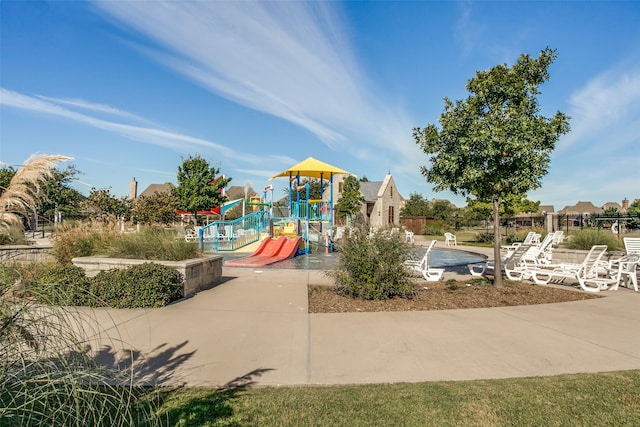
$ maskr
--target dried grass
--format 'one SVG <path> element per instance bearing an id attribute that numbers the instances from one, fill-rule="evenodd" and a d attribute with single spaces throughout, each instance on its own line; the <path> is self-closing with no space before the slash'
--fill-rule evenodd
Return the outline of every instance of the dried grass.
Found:
<path id="1" fill-rule="evenodd" d="M 40 187 L 46 180 L 52 176 L 53 170 L 57 163 L 72 160 L 72 158 L 64 155 L 56 155 L 34 154 L 27 159 L 21 167 L 15 174 L 10 182 L 8 187 L 0 196 L 0 228 L 0 232 L 7 232 L 12 227 L 16 227 L 22 229 L 22 218 L 27 217 L 30 212 L 34 211 L 38 203 L 43 197 Z"/>

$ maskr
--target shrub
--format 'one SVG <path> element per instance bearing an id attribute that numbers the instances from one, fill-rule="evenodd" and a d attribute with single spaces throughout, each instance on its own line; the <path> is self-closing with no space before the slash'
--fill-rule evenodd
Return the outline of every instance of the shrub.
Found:
<path id="1" fill-rule="evenodd" d="M 592 246 L 597 245 L 607 245 L 609 251 L 619 250 L 623 248 L 622 243 L 618 241 L 616 237 L 609 233 L 601 230 L 585 229 L 571 235 L 571 238 L 567 240 L 566 247 L 570 249 L 587 250 L 591 249 Z"/>
<path id="2" fill-rule="evenodd" d="M 82 268 L 70 265 L 52 264 L 48 264 L 38 270 L 35 274 L 33 281 L 27 286 L 26 290 L 39 302 L 51 305 L 61 305 L 65 306 L 76 305 L 85 305 L 88 299 L 89 280 L 86 276 Z"/>
<path id="3" fill-rule="evenodd" d="M 164 306 L 182 297 L 183 283 L 182 275 L 174 269 L 167 266 L 151 263 L 145 263 L 122 270 L 114 269 L 99 272 L 93 279 L 91 286 L 91 292 L 95 298 L 94 304 L 98 305 L 119 308 L 148 308 Z"/>
<path id="4" fill-rule="evenodd" d="M 427 235 L 440 235 L 444 234 L 445 230 L 445 224 L 443 221 L 439 220 L 435 220 L 427 223 L 424 228 L 424 234 Z"/>
<path id="5" fill-rule="evenodd" d="M 493 232 L 482 232 L 480 233 L 476 233 L 475 237 L 477 242 L 482 243 L 492 243 L 494 239 L 494 235 Z"/>
<path id="6" fill-rule="evenodd" d="M 397 233 L 391 233 L 389 229 L 378 231 L 369 236 L 369 231 L 367 227 L 361 224 L 350 228 L 346 231 L 338 247 L 339 253 L 336 270 L 325 273 L 336 282 L 338 293 L 346 296 L 371 300 L 398 297 L 411 298 L 415 293 L 415 289 L 403 264 L 409 255 L 410 247 L 405 242 L 404 236 Z"/>

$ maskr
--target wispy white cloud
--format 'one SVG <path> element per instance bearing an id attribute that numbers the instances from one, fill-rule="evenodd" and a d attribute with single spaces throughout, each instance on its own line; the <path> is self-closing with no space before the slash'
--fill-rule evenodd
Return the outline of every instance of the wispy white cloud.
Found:
<path id="1" fill-rule="evenodd" d="M 39 95 L 37 97 L 46 101 L 60 105 L 64 105 L 73 108 L 78 108 L 95 112 L 102 113 L 135 121 L 149 124 L 153 123 L 150 121 L 132 113 L 107 105 L 103 104 L 89 102 L 81 99 L 58 98 Z"/>
<path id="2" fill-rule="evenodd" d="M 608 150 L 628 146 L 631 142 L 640 142 L 640 135 L 637 131 L 640 127 L 640 66 L 635 68 L 627 68 L 617 67 L 607 71 L 591 80 L 582 88 L 573 93 L 569 99 L 570 109 L 568 113 L 571 117 L 571 132 L 559 142 L 559 149 L 568 149 L 578 143 L 595 144 L 601 146 L 606 143 Z M 623 128 L 619 125 L 624 121 Z"/>
<path id="3" fill-rule="evenodd" d="M 460 47 L 463 56 L 468 56 L 475 47 L 480 34 L 482 31 L 478 23 L 478 21 L 473 19 L 473 5 L 470 3 L 462 3 L 458 5 L 459 15 L 454 27 L 454 38 Z"/>
<path id="4" fill-rule="evenodd" d="M 347 152 L 357 158 L 376 157 L 382 149 L 394 156 L 408 158 L 398 142 L 399 136 L 410 133 L 411 125 L 402 112 L 392 109 L 391 113 L 377 97 L 376 92 L 354 58 L 337 3 L 315 2 L 179 2 L 156 3 L 104 1 L 96 4 L 110 16 L 142 33 L 155 43 L 155 47 L 139 46 L 142 51 L 215 94 L 239 104 L 280 118 L 306 129 L 332 149 Z"/>
<path id="5" fill-rule="evenodd" d="M 24 95 L 20 93 L 2 88 L 0 88 L 0 105 L 27 111 L 34 113 L 43 114 L 63 118 L 116 134 L 131 140 L 159 146 L 179 152 L 185 152 L 203 150 L 211 150 L 227 158 L 254 164 L 260 164 L 265 161 L 265 157 L 241 153 L 222 145 L 199 138 L 156 128 L 137 126 L 105 120 L 74 111 L 48 101 L 46 97 Z M 124 111 L 119 115 L 132 116 Z M 282 160 L 281 155 L 273 159 Z"/>

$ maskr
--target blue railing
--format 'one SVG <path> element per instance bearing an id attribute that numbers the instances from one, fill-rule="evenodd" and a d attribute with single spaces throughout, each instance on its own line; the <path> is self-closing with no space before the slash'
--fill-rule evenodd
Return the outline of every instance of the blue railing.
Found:
<path id="1" fill-rule="evenodd" d="M 265 230 L 268 223 L 268 213 L 264 211 L 259 211 L 231 221 L 217 221 L 200 228 L 199 233 L 199 239 L 202 250 L 212 249 L 217 252 L 220 251 L 232 251 L 260 240 L 260 235 L 261 231 Z"/>
<path id="2" fill-rule="evenodd" d="M 325 201 L 318 201 L 316 202 L 312 201 L 308 203 L 306 201 L 292 202 L 292 216 L 299 218 L 307 218 L 312 221 L 329 221 L 330 217 L 330 203 Z"/>

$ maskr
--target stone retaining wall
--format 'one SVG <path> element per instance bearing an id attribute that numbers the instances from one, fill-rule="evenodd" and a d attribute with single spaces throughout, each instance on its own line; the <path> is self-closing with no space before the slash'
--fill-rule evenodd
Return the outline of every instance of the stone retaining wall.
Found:
<path id="1" fill-rule="evenodd" d="M 0 248 L 0 263 L 21 262 L 43 262 L 53 260 L 53 256 L 50 254 L 51 246 L 14 245 L 2 245 Z"/>
<path id="2" fill-rule="evenodd" d="M 583 262 L 589 251 L 587 250 L 575 250 L 560 248 L 554 248 L 552 252 L 552 264 L 565 263 L 576 263 L 578 264 Z M 603 261 L 608 261 L 612 259 L 618 258 L 625 254 L 622 252 L 613 251 L 615 252 L 606 252 L 602 258 Z"/>
<path id="3" fill-rule="evenodd" d="M 79 257 L 72 260 L 73 264 L 84 269 L 87 276 L 92 277 L 96 275 L 101 271 L 117 268 L 122 269 L 132 266 L 150 262 L 172 267 L 181 273 L 184 279 L 183 288 L 183 297 L 189 297 L 202 290 L 208 289 L 216 285 L 222 279 L 222 271 L 223 257 L 219 255 L 213 255 L 201 258 L 191 259 L 183 261 L 167 261 L 111 258 L 103 257 Z"/>

